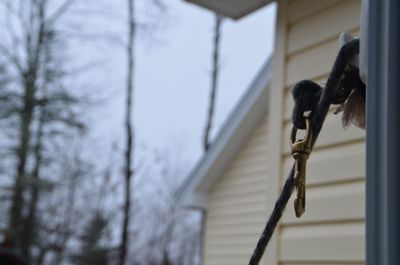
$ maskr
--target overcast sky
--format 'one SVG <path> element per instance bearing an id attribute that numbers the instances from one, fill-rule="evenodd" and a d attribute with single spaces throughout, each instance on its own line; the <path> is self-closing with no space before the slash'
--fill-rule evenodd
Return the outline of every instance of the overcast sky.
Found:
<path id="1" fill-rule="evenodd" d="M 137 145 L 160 149 L 171 146 L 171 142 L 179 142 L 185 146 L 185 153 L 190 161 L 196 161 L 202 153 L 201 141 L 206 117 L 210 87 L 211 58 L 214 18 L 213 13 L 192 4 L 179 0 L 167 0 L 168 16 L 160 19 L 161 26 L 151 34 L 151 38 L 139 36 L 136 49 L 134 125 L 135 124 Z M 216 113 L 213 130 L 214 136 L 249 85 L 262 65 L 272 53 L 275 17 L 275 4 L 270 5 L 238 21 L 225 20 L 222 27 L 221 60 L 221 69 L 217 94 Z M 125 87 L 125 64 L 124 51 L 120 48 L 111 49 L 105 48 L 103 52 L 109 55 L 101 73 L 94 82 L 101 82 L 103 86 L 112 87 L 106 103 L 98 113 L 96 120 L 98 132 L 97 136 L 122 143 L 123 139 L 123 127 Z M 102 30 L 121 27 L 122 25 L 102 23 Z"/>

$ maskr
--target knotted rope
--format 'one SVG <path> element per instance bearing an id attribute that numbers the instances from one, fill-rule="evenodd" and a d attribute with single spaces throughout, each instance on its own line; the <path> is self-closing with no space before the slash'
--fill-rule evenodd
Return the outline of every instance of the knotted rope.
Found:
<path id="1" fill-rule="evenodd" d="M 359 40 L 355 39 L 342 46 L 335 60 L 333 67 L 326 84 L 325 89 L 323 89 L 317 84 L 308 80 L 301 81 L 293 88 L 293 95 L 295 103 L 292 116 L 293 124 L 299 129 L 305 129 L 305 112 L 310 111 L 309 118 L 313 125 L 313 139 L 312 146 L 314 146 L 323 125 L 331 104 L 342 104 L 344 103 L 354 87 L 354 78 L 346 68 L 352 56 L 359 53 Z M 282 191 L 276 202 L 273 210 L 258 241 L 248 264 L 251 265 L 258 265 L 277 225 L 290 198 L 294 188 L 294 165 L 287 178 Z"/>

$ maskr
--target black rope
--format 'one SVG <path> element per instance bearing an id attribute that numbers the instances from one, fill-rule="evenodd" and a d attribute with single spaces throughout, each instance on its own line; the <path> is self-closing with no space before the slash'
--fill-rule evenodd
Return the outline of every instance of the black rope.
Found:
<path id="1" fill-rule="evenodd" d="M 325 89 L 323 89 L 317 84 L 311 81 L 302 81 L 297 84 L 293 90 L 293 94 L 295 102 L 292 119 L 295 126 L 300 129 L 305 128 L 304 112 L 311 111 L 309 116 L 312 122 L 313 128 L 313 147 L 318 136 L 330 107 L 331 103 L 338 104 L 338 98 L 350 93 L 344 90 L 340 91 L 341 80 L 349 61 L 351 57 L 359 52 L 359 40 L 355 39 L 342 46 L 336 58 L 331 72 L 327 81 Z M 277 225 L 290 198 L 294 188 L 294 167 L 292 167 L 284 185 L 283 189 L 275 205 L 273 210 L 250 259 L 248 265 L 258 265 Z"/>

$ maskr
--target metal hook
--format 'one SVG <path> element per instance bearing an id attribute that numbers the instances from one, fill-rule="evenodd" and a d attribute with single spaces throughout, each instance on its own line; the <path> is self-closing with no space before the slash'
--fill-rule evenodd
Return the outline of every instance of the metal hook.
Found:
<path id="1" fill-rule="evenodd" d="M 302 139 L 296 140 L 297 133 L 298 129 L 294 126 L 291 132 L 291 145 L 292 155 L 295 160 L 295 177 L 294 175 L 296 189 L 297 193 L 297 197 L 294 203 L 295 212 L 298 219 L 305 211 L 306 197 L 306 193 L 305 189 L 306 185 L 305 183 L 306 171 L 306 163 L 311 152 L 312 146 L 312 128 L 310 119 L 305 118 L 306 124 L 306 136 Z"/>

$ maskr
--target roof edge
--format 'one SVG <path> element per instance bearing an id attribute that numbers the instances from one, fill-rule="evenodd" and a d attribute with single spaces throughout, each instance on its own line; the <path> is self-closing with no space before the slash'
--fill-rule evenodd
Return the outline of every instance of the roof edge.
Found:
<path id="1" fill-rule="evenodd" d="M 182 206 L 196 208 L 207 208 L 207 195 L 213 185 L 229 164 L 240 149 L 248 137 L 266 114 L 268 109 L 269 87 L 271 76 L 271 59 L 268 59 L 254 79 L 248 90 L 243 96 L 231 113 L 207 152 L 203 156 L 191 172 L 177 193 L 177 198 Z"/>
<path id="2" fill-rule="evenodd" d="M 265 0 L 249 5 L 242 7 L 238 10 L 232 11 L 231 3 L 228 1 L 218 4 L 217 5 L 216 0 L 183 0 L 185 1 L 209 10 L 210 11 L 217 13 L 225 17 L 230 18 L 234 20 L 238 20 L 250 14 L 271 3 L 276 0 Z"/>

